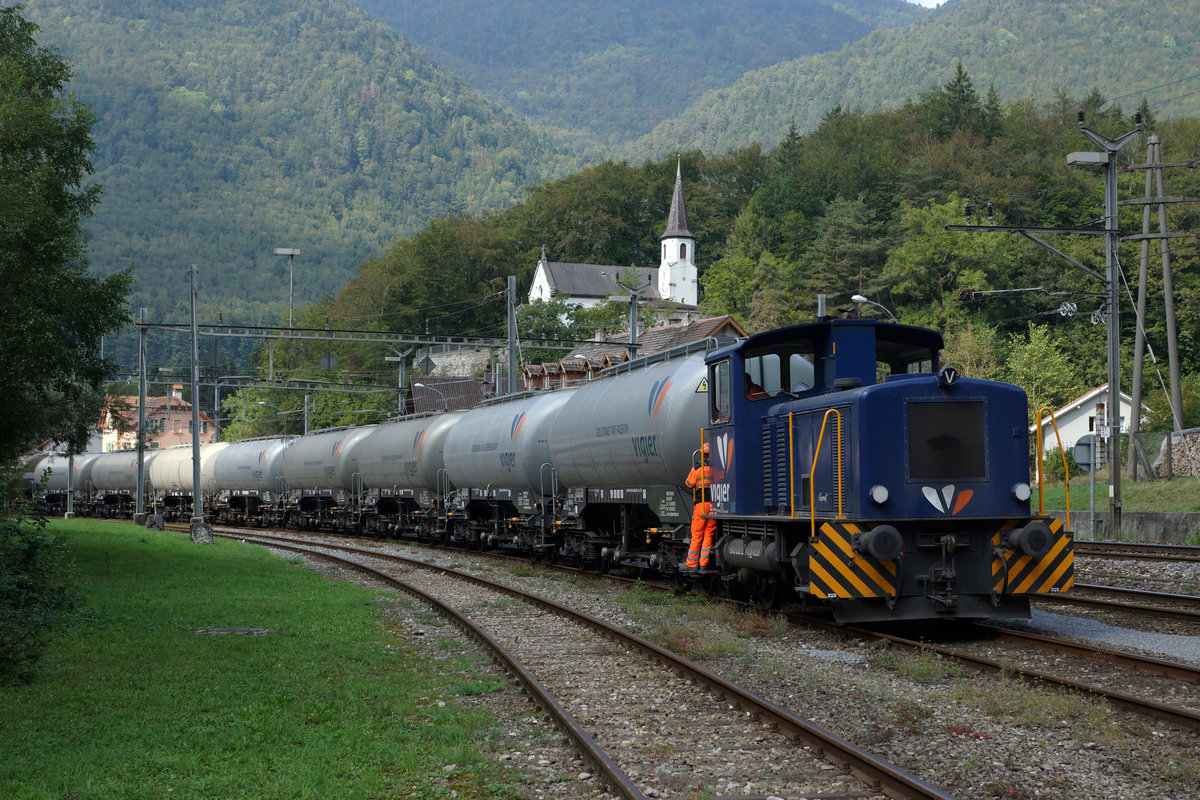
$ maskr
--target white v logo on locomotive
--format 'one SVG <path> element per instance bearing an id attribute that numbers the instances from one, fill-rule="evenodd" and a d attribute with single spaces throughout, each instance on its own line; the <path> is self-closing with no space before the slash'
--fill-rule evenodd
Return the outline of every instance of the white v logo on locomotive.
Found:
<path id="1" fill-rule="evenodd" d="M 921 488 L 925 497 L 935 509 L 944 514 L 957 514 L 969 501 L 974 493 L 972 489 L 964 490 L 958 494 L 956 499 L 954 484 L 943 487 L 940 495 L 935 487 L 925 486 Z"/>

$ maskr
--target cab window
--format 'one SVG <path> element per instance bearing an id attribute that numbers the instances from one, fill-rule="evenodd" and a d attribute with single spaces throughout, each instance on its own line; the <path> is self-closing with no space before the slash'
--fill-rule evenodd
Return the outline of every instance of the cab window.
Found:
<path id="1" fill-rule="evenodd" d="M 710 366 L 709 373 L 710 421 L 714 423 L 729 421 L 731 405 L 731 372 L 729 360 L 725 360 Z"/>
<path id="2" fill-rule="evenodd" d="M 802 340 L 775 346 L 767 350 L 747 352 L 744 363 L 743 390 L 749 399 L 794 395 L 809 391 L 814 385 L 814 350 L 812 341 Z"/>
<path id="3" fill-rule="evenodd" d="M 876 382 L 883 382 L 889 375 L 922 374 L 935 372 L 936 354 L 927 347 L 910 345 L 879 339 L 876 344 Z"/>

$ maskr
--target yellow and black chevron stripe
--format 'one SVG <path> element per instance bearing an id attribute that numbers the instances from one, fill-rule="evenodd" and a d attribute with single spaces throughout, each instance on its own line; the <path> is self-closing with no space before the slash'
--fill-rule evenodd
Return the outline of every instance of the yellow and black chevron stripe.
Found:
<path id="1" fill-rule="evenodd" d="M 898 592 L 897 565 L 893 562 L 876 562 L 855 552 L 851 545 L 852 537 L 863 531 L 857 524 L 831 521 L 820 524 L 815 542 L 810 542 L 809 575 L 809 590 L 812 595 L 832 599 L 896 597 Z"/>
<path id="2" fill-rule="evenodd" d="M 1038 559 L 1007 548 L 1002 550 L 1002 556 L 994 558 L 992 563 L 993 591 L 999 595 L 1052 594 L 1069 590 L 1074 584 L 1074 559 L 1073 536 L 1065 530 L 1062 521 L 1054 518 L 1040 520 L 1048 525 L 1054 537 L 1052 546 L 1046 555 Z M 1003 532 L 1019 526 L 1022 522 L 1014 519 L 992 535 L 993 552 L 997 552 L 1001 545 Z"/>

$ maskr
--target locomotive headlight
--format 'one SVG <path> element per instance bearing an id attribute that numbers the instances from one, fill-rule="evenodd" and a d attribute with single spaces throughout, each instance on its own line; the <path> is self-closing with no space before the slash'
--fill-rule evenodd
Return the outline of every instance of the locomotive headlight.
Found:
<path id="1" fill-rule="evenodd" d="M 1011 490 L 1012 495 L 1017 501 L 1022 502 L 1028 501 L 1031 496 L 1031 487 L 1026 483 L 1022 482 L 1014 485 Z"/>
<path id="2" fill-rule="evenodd" d="M 884 485 L 876 484 L 870 488 L 868 493 L 870 498 L 875 504 L 880 505 L 885 504 L 889 497 L 889 490 Z"/>

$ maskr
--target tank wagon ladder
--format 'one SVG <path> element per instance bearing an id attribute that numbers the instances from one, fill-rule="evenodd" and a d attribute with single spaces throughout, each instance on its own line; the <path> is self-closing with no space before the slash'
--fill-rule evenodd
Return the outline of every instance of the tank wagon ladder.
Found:
<path id="1" fill-rule="evenodd" d="M 445 544 L 448 537 L 448 529 L 453 512 L 449 505 L 448 499 L 451 493 L 451 485 L 447 469 L 443 467 L 436 472 L 436 491 L 430 520 L 418 528 L 418 538 Z M 421 534 L 423 529 L 424 538 Z"/>
<path id="2" fill-rule="evenodd" d="M 536 558 L 544 558 L 552 563 L 557 560 L 559 545 L 559 528 L 565 524 L 561 514 L 561 505 L 558 495 L 559 482 L 557 470 L 551 462 L 542 462 L 539 466 L 539 503 L 541 510 L 535 522 L 534 540 L 531 544 L 532 555 Z"/>

